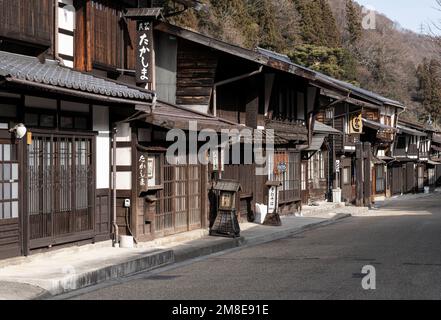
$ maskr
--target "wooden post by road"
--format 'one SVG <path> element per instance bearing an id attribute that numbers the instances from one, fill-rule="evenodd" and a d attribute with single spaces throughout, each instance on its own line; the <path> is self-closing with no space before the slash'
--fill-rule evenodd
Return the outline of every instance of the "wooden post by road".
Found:
<path id="1" fill-rule="evenodd" d="M 371 178 L 372 180 L 371 165 L 371 143 L 369 142 L 365 142 L 363 147 L 364 169 L 364 206 L 370 207 L 372 203 L 371 194 L 372 196 L 372 183 Z"/>
<path id="2" fill-rule="evenodd" d="M 356 187 L 356 206 L 361 207 L 363 206 L 363 199 L 364 195 L 363 190 L 364 186 L 363 177 L 363 145 L 361 142 L 357 142 L 359 143 L 356 143 L 356 154 L 355 171 L 356 177 L 355 175 Z"/>

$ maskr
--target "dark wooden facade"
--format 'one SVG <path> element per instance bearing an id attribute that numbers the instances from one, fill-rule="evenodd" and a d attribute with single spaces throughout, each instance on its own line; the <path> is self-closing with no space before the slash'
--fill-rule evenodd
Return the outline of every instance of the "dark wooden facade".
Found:
<path id="1" fill-rule="evenodd" d="M 424 191 L 424 187 L 435 188 L 437 181 L 437 168 L 439 165 L 437 156 L 432 157 L 434 150 L 432 146 L 436 147 L 436 137 L 435 130 L 429 126 L 426 126 L 408 121 L 400 120 L 399 132 L 394 143 L 393 155 L 396 161 L 393 165 L 394 174 L 391 176 L 394 187 L 392 194 L 405 193 L 412 193 Z M 398 182 L 402 184 L 401 189 L 398 185 Z"/>
<path id="2" fill-rule="evenodd" d="M 330 141 L 332 151 L 329 156 L 334 157 L 331 161 L 329 178 L 333 180 L 334 188 L 338 186 L 342 189 L 342 200 L 348 203 L 355 203 L 357 198 L 357 190 L 356 186 L 359 182 L 356 165 L 356 143 L 370 142 L 373 165 L 371 172 L 370 187 L 373 199 L 379 196 L 386 196 L 390 194 L 391 185 L 388 177 L 387 162 L 391 160 L 391 149 L 395 136 L 399 107 L 386 104 L 375 104 L 365 101 L 361 97 L 357 100 L 340 98 L 346 102 L 341 102 L 332 94 L 322 91 L 320 102 L 321 110 L 317 115 L 318 120 L 344 133 L 340 136 L 334 136 Z M 358 117 L 361 123 L 358 131 L 351 128 L 353 119 Z M 340 172 L 336 175 L 334 164 L 338 160 L 340 164 Z M 381 160 L 376 157 L 379 155 L 386 160 Z M 334 181 L 337 176 L 338 182 Z"/>
<path id="3" fill-rule="evenodd" d="M 21 52 L 27 52 L 35 54 L 43 53 L 46 49 L 51 48 L 53 40 L 53 34 L 54 0 L 37 0 L 33 1 L 21 0 L 2 0 L 0 3 L 0 36 L 5 42 L 0 45 L 0 50 L 9 50 Z"/>
<path id="4" fill-rule="evenodd" d="M 329 177 L 330 179 L 329 164 L 329 151 L 326 147 L 322 147 L 319 151 L 309 152 L 303 152 L 302 161 L 302 203 L 307 205 L 313 203 L 325 201 L 329 199 L 330 192 Z"/>

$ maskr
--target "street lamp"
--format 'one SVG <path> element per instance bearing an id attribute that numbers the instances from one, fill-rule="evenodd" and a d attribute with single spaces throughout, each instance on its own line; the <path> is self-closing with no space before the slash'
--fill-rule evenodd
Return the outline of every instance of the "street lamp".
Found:
<path id="1" fill-rule="evenodd" d="M 27 129 L 23 123 L 19 123 L 9 130 L 10 133 L 15 133 L 15 137 L 20 140 L 21 139 L 26 135 Z"/>

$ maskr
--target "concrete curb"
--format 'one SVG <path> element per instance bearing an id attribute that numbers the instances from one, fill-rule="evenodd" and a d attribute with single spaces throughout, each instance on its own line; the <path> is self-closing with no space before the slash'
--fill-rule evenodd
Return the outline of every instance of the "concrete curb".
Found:
<path id="1" fill-rule="evenodd" d="M 174 253 L 171 249 L 165 251 L 157 252 L 150 254 L 144 255 L 138 258 L 107 266 L 99 269 L 67 275 L 61 278 L 55 278 L 50 281 L 37 281 L 39 280 L 25 282 L 32 285 L 37 286 L 45 290 L 46 292 L 33 298 L 34 300 L 38 300 L 84 288 L 107 281 L 134 274 L 143 271 L 148 271 L 174 263 Z M 19 278 L 14 280 L 20 282 Z"/>
<path id="2" fill-rule="evenodd" d="M 242 246 L 246 241 L 244 237 L 237 237 L 239 238 L 226 239 L 228 238 L 223 239 L 215 244 L 208 243 L 207 245 L 195 248 L 189 248 L 185 246 L 180 246 L 174 250 L 175 258 L 175 262 L 181 262 L 199 257 L 211 255 L 211 254 L 226 250 L 231 249 Z"/>
<path id="3" fill-rule="evenodd" d="M 284 230 L 276 230 L 269 234 L 258 235 L 254 237 L 220 238 L 213 242 L 207 242 L 205 245 L 202 240 L 199 246 L 184 245 L 179 245 L 173 249 L 152 253 L 133 260 L 123 262 L 95 270 L 82 273 L 73 274 L 62 278 L 52 279 L 50 286 L 39 284 L 37 281 L 32 284 L 43 288 L 48 292 L 33 299 L 44 299 L 101 283 L 106 281 L 136 274 L 196 258 L 206 256 L 223 251 L 236 248 L 256 245 L 281 239 L 307 231 L 332 224 L 351 216 L 351 214 L 337 214 L 336 216 L 328 220 L 312 223 L 299 228 Z"/>

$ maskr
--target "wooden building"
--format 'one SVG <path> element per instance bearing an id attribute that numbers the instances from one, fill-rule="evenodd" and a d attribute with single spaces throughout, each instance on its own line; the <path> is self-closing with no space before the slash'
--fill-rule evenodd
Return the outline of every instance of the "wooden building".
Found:
<path id="1" fill-rule="evenodd" d="M 441 186 L 441 135 L 439 131 L 435 130 L 430 132 L 430 139 L 429 162 L 428 160 L 429 166 L 428 174 L 429 178 L 429 186 L 433 189 L 437 187 Z"/>
<path id="2" fill-rule="evenodd" d="M 365 181 L 364 190 L 369 189 L 369 197 L 373 200 L 379 196 L 385 196 L 389 193 L 390 185 L 387 179 L 387 162 L 392 161 L 391 152 L 391 147 L 395 138 L 398 115 L 405 108 L 402 104 L 366 90 L 354 86 L 354 85 L 320 75 L 340 86 L 343 90 L 347 90 L 346 97 L 341 92 L 322 89 L 320 93 L 320 111 L 317 115 L 318 120 L 342 132 L 342 136 L 334 136 L 330 141 L 333 150 L 331 154 L 334 158 L 331 162 L 332 168 L 330 173 L 334 188 L 340 187 L 342 191 L 342 200 L 347 203 L 354 204 L 364 196 L 357 194 L 357 185 L 362 185 L 362 165 L 357 169 L 356 144 L 367 142 L 371 144 L 367 165 L 372 168 L 369 173 L 370 179 Z M 333 165 L 338 162 L 338 171 Z"/>
<path id="3" fill-rule="evenodd" d="M 42 64 L 37 58 L 0 51 L 0 73 L 1 83 L 0 92 L 2 151 L 2 188 L 0 241 L 0 253 L 2 257 L 11 255 L 28 254 L 31 250 L 68 243 L 109 239 L 111 227 L 110 176 L 110 147 L 111 129 L 109 112 L 112 108 L 133 109 L 135 105 L 149 107 L 153 98 L 153 93 L 112 81 L 81 73 L 60 65 L 58 61 L 47 59 Z M 13 129 L 21 122 L 27 127 L 27 135 L 22 139 L 17 139 Z"/>
<path id="4" fill-rule="evenodd" d="M 427 126 L 408 121 L 400 120 L 397 127 L 398 133 L 395 141 L 392 155 L 395 159 L 391 166 L 390 178 L 392 182 L 392 195 L 397 194 L 422 192 L 426 186 L 434 186 L 435 169 L 438 163 L 430 159 L 429 154 L 432 142 L 432 137 L 434 130 Z"/>
<path id="5" fill-rule="evenodd" d="M 334 135 L 342 135 L 343 133 L 316 120 L 314 124 L 312 140 L 308 147 L 302 151 L 301 185 L 302 193 L 302 203 L 307 205 L 317 203 L 323 201 L 328 201 L 332 202 L 332 191 L 333 187 L 332 182 L 331 161 L 332 151 L 330 142 L 333 138 Z"/>
<path id="6" fill-rule="evenodd" d="M 207 226 L 213 206 L 212 181 L 220 177 L 239 181 L 242 187 L 236 203 L 243 219 L 251 218 L 258 204 L 268 204 L 267 181 L 281 181 L 279 204 L 282 213 L 292 213 L 310 200 L 325 200 L 333 187 L 342 186 L 345 201 L 352 202 L 356 197 L 355 142 L 372 141 L 374 159 L 386 161 L 395 131 L 397 115 L 402 106 L 398 103 L 292 63 L 287 56 L 259 48 L 248 50 L 161 21 L 162 9 L 153 7 L 155 1 L 117 0 L 0 0 L 0 194 L 0 258 L 29 253 L 56 246 L 99 241 L 129 234 L 142 241 Z M 243 157 L 250 144 L 246 139 L 236 141 L 240 152 L 239 162 L 228 161 L 222 156 L 236 145 L 231 144 L 203 157 L 218 157 L 217 163 L 205 164 L 191 162 L 206 141 L 197 135 L 209 128 L 216 138 L 222 138 L 222 130 L 249 130 L 265 138 L 262 149 L 274 146 L 274 156 L 269 152 L 264 165 L 253 157 L 249 163 Z M 189 145 L 184 153 L 166 157 L 175 140 L 167 138 L 171 129 Z M 341 175 L 336 175 L 335 160 L 341 160 Z M 23 127 L 27 128 L 27 135 L 20 139 L 16 136 Z M 358 115 L 361 128 L 353 126 Z M 373 179 L 380 182 L 379 169 Z M 193 1 L 175 0 L 186 5 Z"/>

